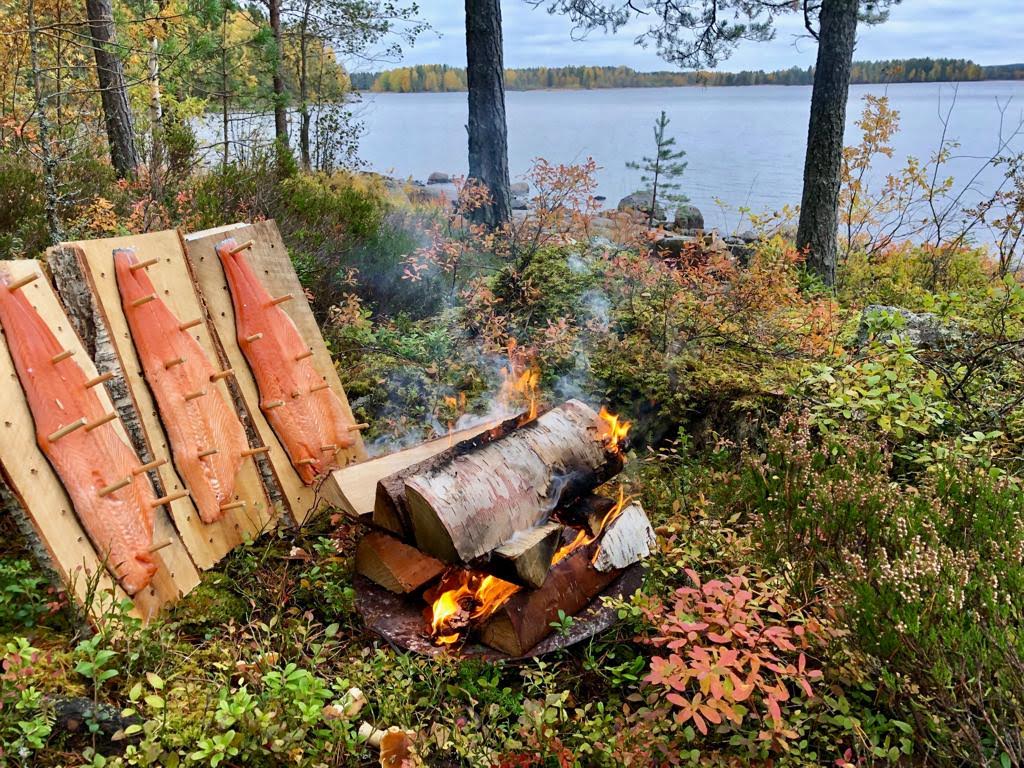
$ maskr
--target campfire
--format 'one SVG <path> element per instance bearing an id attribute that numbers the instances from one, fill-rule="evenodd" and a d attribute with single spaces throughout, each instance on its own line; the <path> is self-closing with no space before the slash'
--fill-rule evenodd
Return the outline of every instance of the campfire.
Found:
<path id="1" fill-rule="evenodd" d="M 573 399 L 537 415 L 535 372 L 530 366 L 518 370 L 510 364 L 506 381 L 511 391 L 525 396 L 526 412 L 378 482 L 373 518 L 377 530 L 363 537 L 356 554 L 356 572 L 383 588 L 400 596 L 422 616 L 421 634 L 439 648 L 475 641 L 512 656 L 526 655 L 551 633 L 561 611 L 567 617 L 578 614 L 634 564 L 650 554 L 655 533 L 641 507 L 619 490 L 617 500 L 596 491 L 623 469 L 629 424 L 602 408 L 600 413 Z"/>

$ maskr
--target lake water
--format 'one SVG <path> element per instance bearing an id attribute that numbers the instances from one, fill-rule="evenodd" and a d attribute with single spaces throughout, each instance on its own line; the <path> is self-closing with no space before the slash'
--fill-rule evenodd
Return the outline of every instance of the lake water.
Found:
<path id="1" fill-rule="evenodd" d="M 671 119 L 670 133 L 687 153 L 688 168 L 683 180 L 684 191 L 704 213 L 709 226 L 733 228 L 738 215 L 721 211 L 715 201 L 762 211 L 799 203 L 811 90 L 809 86 L 754 86 L 750 87 L 628 89 L 512 92 L 507 94 L 510 166 L 514 178 L 521 178 L 539 155 L 556 163 L 575 163 L 592 156 L 601 167 L 598 175 L 599 191 L 612 205 L 639 186 L 639 172 L 627 169 L 624 163 L 653 153 L 652 124 L 662 109 Z M 1000 130 L 1011 134 L 1024 116 L 1024 82 L 995 81 L 948 84 L 853 85 L 848 112 L 847 145 L 860 137 L 853 123 L 861 113 L 864 94 L 888 95 L 892 106 L 900 112 L 901 131 L 894 139 L 894 157 L 877 165 L 879 174 L 899 170 L 909 154 L 925 159 L 939 148 L 943 132 L 942 118 L 952 107 L 947 134 L 961 143 L 946 171 L 966 185 L 1000 145 Z M 370 170 L 423 180 L 434 170 L 463 175 L 466 170 L 466 93 L 432 93 L 428 94 L 367 94 L 354 110 L 366 125 L 358 153 Z M 987 169 L 975 178 L 970 198 L 993 190 L 1002 176 L 997 170 Z M 1024 134 L 1011 143 L 1018 150 L 1024 149 Z"/>

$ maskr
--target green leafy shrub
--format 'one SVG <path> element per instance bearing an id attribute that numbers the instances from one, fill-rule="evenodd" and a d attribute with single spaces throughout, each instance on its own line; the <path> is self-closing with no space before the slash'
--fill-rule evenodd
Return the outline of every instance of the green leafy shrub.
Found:
<path id="1" fill-rule="evenodd" d="M 53 613 L 59 605 L 49 579 L 40 574 L 39 568 L 31 561 L 21 558 L 0 558 L 0 634 L 7 630 L 19 631 L 36 626 L 42 619 Z"/>

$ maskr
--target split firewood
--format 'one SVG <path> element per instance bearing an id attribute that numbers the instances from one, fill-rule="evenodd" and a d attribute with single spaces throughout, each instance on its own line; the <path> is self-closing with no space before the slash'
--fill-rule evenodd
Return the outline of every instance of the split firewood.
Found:
<path id="1" fill-rule="evenodd" d="M 558 520 L 570 526 L 586 529 L 590 535 L 595 536 L 600 533 L 603 522 L 617 503 L 614 499 L 596 494 L 590 494 L 579 499 L 573 503 L 557 510 L 555 514 Z"/>
<path id="2" fill-rule="evenodd" d="M 598 551 L 593 561 L 594 567 L 603 572 L 622 569 L 649 556 L 656 545 L 656 535 L 646 514 L 639 503 L 631 503 L 608 523 L 598 543 Z"/>
<path id="3" fill-rule="evenodd" d="M 552 521 L 525 531 L 517 532 L 510 540 L 492 552 L 487 570 L 504 580 L 534 587 L 542 586 L 550 569 L 553 557 L 559 545 L 564 526 L 558 522 Z"/>
<path id="4" fill-rule="evenodd" d="M 503 545 L 518 532 L 546 523 L 552 510 L 593 490 L 621 470 L 624 460 L 620 450 L 607 446 L 607 426 L 596 412 L 580 402 L 572 399 L 503 437 L 405 478 L 405 495 L 417 547 L 447 562 L 466 563 Z"/>
<path id="5" fill-rule="evenodd" d="M 444 572 L 446 565 L 410 546 L 382 532 L 373 531 L 366 534 L 360 541 L 356 551 L 355 562 L 356 572 L 394 593 L 405 594 L 415 591 L 438 577 Z"/>
<path id="6" fill-rule="evenodd" d="M 518 591 L 485 623 L 481 631 L 481 639 L 486 645 L 517 657 L 523 655 L 554 631 L 551 624 L 558 620 L 559 609 L 568 615 L 575 615 L 619 576 L 620 571 L 603 572 L 596 569 L 591 562 L 597 547 L 596 542 L 580 547 L 566 556 L 552 567 L 543 585 L 539 589 Z"/>
<path id="7" fill-rule="evenodd" d="M 459 440 L 443 451 L 431 454 L 382 479 L 377 483 L 373 514 L 373 521 L 375 525 L 411 539 L 413 534 L 405 493 L 405 483 L 408 478 L 448 464 L 458 457 L 508 435 L 525 421 L 525 413 L 493 424 L 486 429 Z"/>

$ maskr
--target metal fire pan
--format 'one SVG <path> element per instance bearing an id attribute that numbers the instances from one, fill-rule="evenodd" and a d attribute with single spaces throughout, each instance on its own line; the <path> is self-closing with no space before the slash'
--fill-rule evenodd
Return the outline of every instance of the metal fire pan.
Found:
<path id="1" fill-rule="evenodd" d="M 637 592 L 643 582 L 643 564 L 637 563 L 628 568 L 585 608 L 576 614 L 569 630 L 564 634 L 554 632 L 521 657 L 515 657 L 471 641 L 459 645 L 439 647 L 433 644 L 425 629 L 426 625 L 423 612 L 425 605 L 419 596 L 410 597 L 394 594 L 358 574 L 354 576 L 355 606 L 369 628 L 396 648 L 435 657 L 447 654 L 490 661 L 534 658 L 572 646 L 612 626 L 616 620 L 615 611 L 603 605 L 600 596 L 625 597 Z"/>

